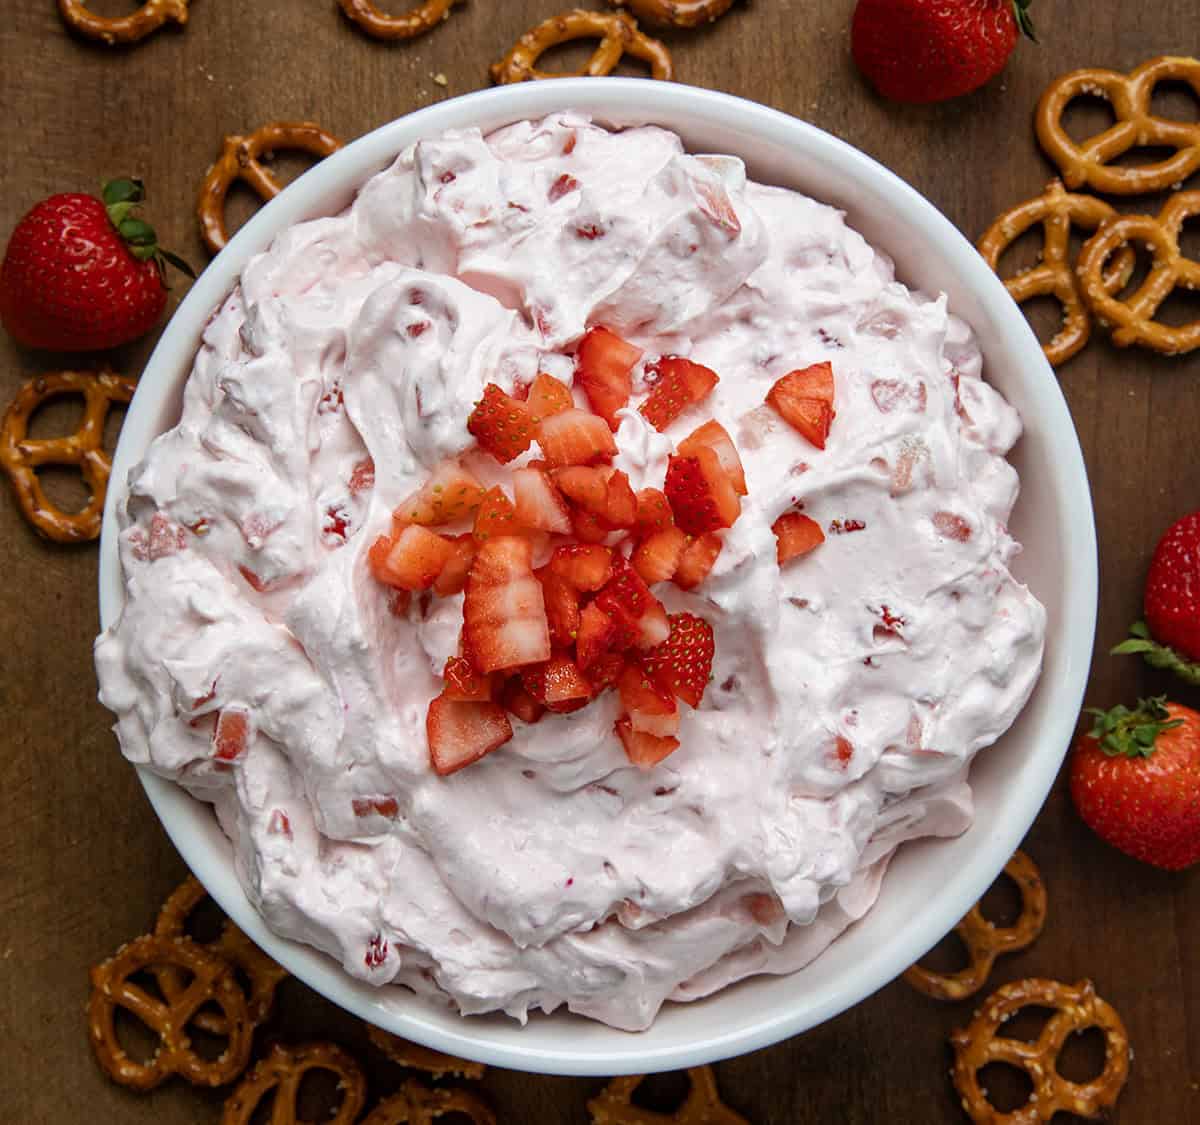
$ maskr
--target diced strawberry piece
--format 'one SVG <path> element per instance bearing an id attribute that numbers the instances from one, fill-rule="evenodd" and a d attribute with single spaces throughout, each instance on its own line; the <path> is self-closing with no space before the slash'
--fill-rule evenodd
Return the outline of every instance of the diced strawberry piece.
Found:
<path id="1" fill-rule="evenodd" d="M 375 578 L 382 583 L 400 589 L 415 591 L 431 587 L 456 550 L 454 543 L 448 539 L 419 525 L 413 524 L 402 529 L 398 536 L 379 536 L 368 551 L 368 563 Z"/>
<path id="2" fill-rule="evenodd" d="M 593 410 L 605 420 L 614 432 L 620 423 L 615 413 L 627 405 L 632 389 L 631 371 L 642 355 L 642 350 L 628 343 L 606 328 L 598 326 L 590 329 L 582 339 L 577 350 L 577 379 Z"/>
<path id="3" fill-rule="evenodd" d="M 836 412 L 833 407 L 834 395 L 834 382 L 831 364 L 824 362 L 807 368 L 793 371 L 780 378 L 768 393 L 766 401 L 786 421 L 817 448 L 823 449 Z"/>
<path id="4" fill-rule="evenodd" d="M 526 690 L 533 699 L 552 711 L 560 713 L 575 710 L 589 702 L 593 695 L 592 685 L 584 676 L 574 661 L 567 656 L 555 655 L 547 662 L 522 670 L 522 681 Z"/>
<path id="5" fill-rule="evenodd" d="M 599 518 L 582 509 L 573 507 L 571 517 L 574 537 L 582 543 L 587 544 L 602 544 L 613 531 Z"/>
<path id="6" fill-rule="evenodd" d="M 711 675 L 714 647 L 713 631 L 708 622 L 690 613 L 681 613 L 670 616 L 670 636 L 666 642 L 643 656 L 643 663 L 649 674 L 662 686 L 694 708 L 699 705 Z"/>
<path id="7" fill-rule="evenodd" d="M 719 382 L 719 377 L 710 369 L 678 356 L 662 356 L 646 366 L 647 377 L 657 377 L 649 396 L 639 409 L 643 416 L 659 431 L 664 431 L 687 408 L 703 400 Z"/>
<path id="8" fill-rule="evenodd" d="M 598 460 L 608 460 L 617 453 L 617 447 L 607 423 L 596 415 L 572 407 L 544 419 L 538 427 L 537 436 L 547 463 L 552 467 L 591 464 Z"/>
<path id="9" fill-rule="evenodd" d="M 375 479 L 375 467 L 373 459 L 368 457 L 354 465 L 348 483 L 349 492 L 354 495 L 374 487 Z"/>
<path id="10" fill-rule="evenodd" d="M 660 762 L 677 749 L 680 744 L 676 737 L 660 737 L 641 731 L 635 731 L 629 718 L 624 716 L 615 722 L 615 731 L 621 741 L 631 763 L 642 769 L 649 769 Z"/>
<path id="11" fill-rule="evenodd" d="M 625 558 L 618 554 L 613 558 L 613 577 L 597 595 L 594 603 L 615 623 L 617 635 L 610 648 L 636 647 L 651 648 L 665 641 L 669 634 L 669 625 L 664 607 L 650 592 L 646 584 Z"/>
<path id="12" fill-rule="evenodd" d="M 429 481 L 419 490 L 405 499 L 394 511 L 393 518 L 398 526 L 413 524 L 436 526 L 464 518 L 477 508 L 485 491 L 479 481 L 456 461 L 447 461 L 437 467 Z"/>
<path id="13" fill-rule="evenodd" d="M 591 664 L 587 672 L 587 678 L 593 689 L 593 697 L 597 697 L 605 691 L 616 686 L 627 662 L 625 656 L 619 653 L 609 652 L 603 654 Z"/>
<path id="14" fill-rule="evenodd" d="M 507 463 L 528 449 L 535 436 L 535 426 L 532 412 L 528 405 L 508 395 L 494 384 L 488 384 L 484 389 L 483 397 L 475 406 L 467 421 L 467 429 L 477 440 L 482 448 L 502 463 Z"/>
<path id="15" fill-rule="evenodd" d="M 426 724 L 431 763 L 436 773 L 446 776 L 475 762 L 510 740 L 514 733 L 503 707 L 491 702 L 465 702 L 450 700 L 443 695 L 436 698 L 429 705 Z"/>
<path id="16" fill-rule="evenodd" d="M 492 678 L 478 673 L 470 661 L 460 657 L 452 657 L 447 660 L 443 673 L 444 685 L 442 695 L 448 700 L 466 702 L 484 702 L 492 700 Z"/>
<path id="17" fill-rule="evenodd" d="M 631 560 L 633 567 L 648 585 L 669 580 L 675 575 L 684 547 L 689 541 L 689 536 L 679 528 L 672 526 L 651 535 L 642 541 L 634 551 Z"/>
<path id="18" fill-rule="evenodd" d="M 674 517 L 666 496 L 660 489 L 644 488 L 636 494 L 637 506 L 635 524 L 635 529 L 638 534 L 644 536 L 663 530 L 674 525 Z"/>
<path id="19" fill-rule="evenodd" d="M 612 577 L 613 553 L 608 547 L 596 545 L 570 544 L 556 548 L 548 564 L 549 569 L 567 582 L 576 590 L 591 592 L 601 589 Z"/>
<path id="20" fill-rule="evenodd" d="M 224 708 L 219 712 L 213 736 L 213 753 L 217 760 L 227 762 L 235 760 L 245 751 L 249 737 L 249 717 L 246 711 L 240 708 Z"/>
<path id="21" fill-rule="evenodd" d="M 777 539 L 777 559 L 780 566 L 791 559 L 809 553 L 824 541 L 825 537 L 820 525 L 809 517 L 799 512 L 790 512 L 782 515 L 776 520 L 772 527 Z"/>
<path id="22" fill-rule="evenodd" d="M 501 691 L 500 702 L 507 711 L 528 724 L 533 724 L 539 721 L 544 715 L 546 708 L 532 697 L 525 688 L 520 675 L 514 675 L 506 682 Z"/>
<path id="23" fill-rule="evenodd" d="M 610 468 L 567 467 L 555 471 L 554 478 L 556 484 L 576 505 L 600 520 L 611 529 L 632 527 L 636 520 L 637 503 L 626 473 Z"/>
<path id="24" fill-rule="evenodd" d="M 628 529 L 635 527 L 637 511 L 637 501 L 626 473 L 620 470 L 612 470 L 606 485 L 606 509 L 601 518 L 613 528 Z"/>
<path id="25" fill-rule="evenodd" d="M 634 661 L 627 665 L 618 682 L 618 688 L 622 705 L 631 722 L 633 729 L 665 738 L 678 733 L 680 721 L 678 708 L 673 695 L 650 677 L 640 662 Z"/>
<path id="26" fill-rule="evenodd" d="M 711 420 L 698 428 L 679 445 L 678 452 L 684 456 L 691 455 L 697 449 L 703 446 L 712 449 L 732 483 L 735 490 L 741 496 L 748 495 L 743 466 L 734 442 L 725 428 L 717 421 Z"/>
<path id="27" fill-rule="evenodd" d="M 381 797 L 357 797 L 352 799 L 352 808 L 355 815 L 361 817 L 377 814 L 394 820 L 399 811 L 399 802 L 395 797 L 383 796 Z"/>
<path id="28" fill-rule="evenodd" d="M 495 486 L 487 491 L 477 511 L 472 533 L 477 543 L 482 543 L 494 538 L 519 534 L 521 526 L 517 516 L 515 507 L 501 487 Z"/>
<path id="29" fill-rule="evenodd" d="M 676 585 L 685 590 L 693 589 L 707 578 L 722 550 L 723 542 L 717 535 L 710 533 L 702 536 L 690 538 L 681 552 L 673 580 Z"/>
<path id="30" fill-rule="evenodd" d="M 477 545 L 473 535 L 467 532 L 452 539 L 453 552 L 437 577 L 432 587 L 435 594 L 445 597 L 460 593 L 465 589 L 466 581 L 477 551 Z"/>
<path id="31" fill-rule="evenodd" d="M 583 608 L 581 613 L 576 646 L 577 665 L 586 673 L 595 664 L 612 651 L 618 638 L 618 629 L 612 618 L 594 601 Z"/>
<path id="32" fill-rule="evenodd" d="M 539 373 L 530 388 L 527 403 L 536 424 L 551 416 L 574 407 L 574 401 L 570 389 L 558 379 L 546 373 Z"/>
<path id="33" fill-rule="evenodd" d="M 550 659 L 551 654 L 548 624 L 542 587 L 531 571 L 532 546 L 528 540 L 515 537 L 501 537 L 488 540 L 481 545 L 468 578 L 464 603 L 464 642 L 474 665 L 485 673 Z"/>
<path id="34" fill-rule="evenodd" d="M 516 469 L 512 476 L 515 502 L 515 515 L 517 523 L 525 528 L 566 535 L 571 533 L 570 511 L 566 503 L 546 472 L 537 468 Z"/>
<path id="35" fill-rule="evenodd" d="M 961 516 L 948 511 L 936 511 L 931 518 L 933 526 L 940 536 L 961 542 L 965 542 L 970 539 L 973 531 L 971 524 Z"/>
<path id="36" fill-rule="evenodd" d="M 697 535 L 732 526 L 740 514 L 741 503 L 732 481 L 721 465 L 716 453 L 710 448 L 701 445 L 689 456 L 672 456 L 669 461 L 664 489 L 672 508 L 677 525 L 690 534 Z"/>
<path id="37" fill-rule="evenodd" d="M 542 583 L 551 644 L 564 649 L 575 644 L 580 624 L 579 592 L 547 566 L 534 573 Z"/>

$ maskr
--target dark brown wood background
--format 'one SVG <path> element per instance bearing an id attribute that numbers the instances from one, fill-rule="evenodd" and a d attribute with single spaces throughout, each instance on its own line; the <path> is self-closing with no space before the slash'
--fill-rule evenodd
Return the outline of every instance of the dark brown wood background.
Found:
<path id="1" fill-rule="evenodd" d="M 83 1016 L 87 967 L 150 925 L 158 903 L 185 873 L 109 733 L 109 718 L 96 702 L 90 643 L 97 629 L 95 547 L 61 548 L 42 542 L 23 522 L 6 491 L 0 497 L 0 695 L 4 737 L 0 760 L 0 1120 L 12 1123 L 217 1121 L 219 1097 L 175 1082 L 144 1098 L 131 1095 L 103 1079 L 86 1044 Z M 469 0 L 437 31 L 406 46 L 375 43 L 350 28 L 331 0 L 195 0 L 187 30 L 166 29 L 134 49 L 112 50 L 70 37 L 50 0 L 4 0 L 0 42 L 0 235 L 37 199 L 56 191 L 93 189 L 109 174 L 136 172 L 150 185 L 151 214 L 165 243 L 203 263 L 191 201 L 223 135 L 279 119 L 313 119 L 347 140 L 422 105 L 485 86 L 488 65 L 526 28 L 557 10 L 554 0 Z M 748 0 L 711 28 L 671 38 L 679 80 L 744 95 L 805 118 L 870 152 L 922 191 L 974 238 L 1002 208 L 1037 193 L 1051 171 L 1032 141 L 1031 116 L 1039 92 L 1053 76 L 1078 65 L 1130 68 L 1151 55 L 1195 51 L 1196 1 L 1059 0 L 1034 4 L 1042 46 L 1022 44 L 1003 78 L 972 97 L 929 109 L 888 105 L 870 94 L 850 63 L 847 31 L 853 0 Z M 1129 1025 L 1136 1058 L 1116 1116 L 1121 1123 L 1200 1122 L 1200 872 L 1169 875 L 1136 864 L 1102 845 L 1078 822 L 1060 783 L 1026 842 L 1049 884 L 1050 921 L 1035 948 L 998 964 L 994 983 L 1027 975 L 1093 980 Z M 1089 703 L 1107 705 L 1170 685 L 1133 663 L 1103 656 L 1138 614 L 1141 579 L 1156 537 L 1171 520 L 1200 505 L 1200 361 L 1121 352 L 1099 340 L 1061 372 L 1091 471 L 1101 542 L 1101 616 Z M 968 1017 L 971 1005 L 941 1006 L 897 984 L 810 1034 L 717 1068 L 726 1100 L 755 1124 L 961 1121 L 947 1078 L 947 1032 Z M 506 1122 L 582 1122 L 597 1080 L 537 1079 L 493 1071 L 484 1084 Z M 285 985 L 274 1029 L 287 1038 L 327 1034 L 362 1050 L 365 1036 L 355 1024 L 293 982 Z M 0 339 L 0 399 L 7 401 L 22 379 L 63 365 L 61 358 L 25 353 Z M 118 368 L 136 376 L 153 343 L 150 339 L 112 357 Z M 397 1074 L 375 1064 L 376 1089 L 389 1089 Z M 127 0 L 96 0 L 107 15 L 129 10 Z M 1195 300 L 1173 315 L 1200 314 Z"/>

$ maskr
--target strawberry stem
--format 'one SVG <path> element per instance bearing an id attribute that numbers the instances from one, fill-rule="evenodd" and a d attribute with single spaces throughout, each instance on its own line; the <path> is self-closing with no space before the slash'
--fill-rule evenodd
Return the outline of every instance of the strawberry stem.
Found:
<path id="1" fill-rule="evenodd" d="M 1110 650 L 1110 655 L 1141 655 L 1146 662 L 1153 667 L 1169 670 L 1189 684 L 1200 686 L 1200 664 L 1187 661 L 1176 651 L 1153 640 L 1148 627 L 1144 622 L 1139 621 L 1130 628 L 1131 637 Z"/>
<path id="2" fill-rule="evenodd" d="M 142 181 L 131 178 L 119 178 L 103 184 L 101 195 L 110 221 L 127 245 L 133 257 L 142 262 L 153 261 L 165 288 L 167 263 L 194 280 L 195 272 L 185 260 L 158 246 L 156 233 L 153 226 L 132 214 L 145 200 L 145 189 Z"/>
<path id="3" fill-rule="evenodd" d="M 1014 13 L 1018 28 L 1027 38 L 1036 43 L 1038 42 L 1032 20 L 1028 10 L 1031 0 L 1013 0 Z"/>
<path id="4" fill-rule="evenodd" d="M 1148 758 L 1153 752 L 1156 740 L 1159 734 L 1183 725 L 1183 720 L 1170 718 L 1165 695 L 1140 700 L 1133 710 L 1120 704 L 1108 711 L 1092 708 L 1085 709 L 1085 713 L 1095 717 L 1090 736 L 1098 740 L 1101 750 L 1109 757 L 1124 756 L 1132 758 Z"/>

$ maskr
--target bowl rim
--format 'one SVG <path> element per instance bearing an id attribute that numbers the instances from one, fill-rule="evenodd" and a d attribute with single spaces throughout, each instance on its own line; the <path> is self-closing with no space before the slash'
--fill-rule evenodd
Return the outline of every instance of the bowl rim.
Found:
<path id="1" fill-rule="evenodd" d="M 102 630 L 114 623 L 125 600 L 117 547 L 117 507 L 125 497 L 128 474 L 158 432 L 164 402 L 181 386 L 209 316 L 231 291 L 246 265 L 279 232 L 296 222 L 330 212 L 313 204 L 341 190 L 348 199 L 413 140 L 480 123 L 484 128 L 567 109 L 626 125 L 663 122 L 707 114 L 754 145 L 798 146 L 813 160 L 830 162 L 844 174 L 875 183 L 896 212 L 943 255 L 1000 328 L 1007 349 L 1015 352 L 1046 424 L 1061 438 L 1055 474 L 1048 481 L 1067 520 L 1061 534 L 1073 572 L 1061 609 L 1062 627 L 1055 640 L 1066 659 L 1062 676 L 1037 690 L 1052 692 L 1056 703 L 1039 729 L 1034 780 L 1005 803 L 1005 816 L 965 869 L 947 877 L 939 904 L 864 964 L 852 986 L 833 990 L 821 1001 L 800 1008 L 769 1011 L 749 1026 L 652 1047 L 642 1036 L 608 1028 L 582 1036 L 582 1047 L 572 1047 L 575 1036 L 559 1035 L 554 1048 L 525 1046 L 511 1034 L 492 1035 L 486 1018 L 462 1019 L 460 1033 L 384 1004 L 372 987 L 353 980 L 335 959 L 270 931 L 244 894 L 229 860 L 178 814 L 193 801 L 180 787 L 139 765 L 136 770 L 157 816 L 182 857 L 230 918 L 295 976 L 340 1007 L 372 1023 L 427 1046 L 501 1067 L 562 1075 L 607 1075 L 680 1069 L 753 1051 L 817 1026 L 877 992 L 942 938 L 994 879 L 1039 813 L 1070 743 L 1089 674 L 1097 611 L 1098 573 L 1095 523 L 1083 454 L 1062 391 L 1032 330 L 1005 289 L 961 232 L 927 199 L 882 165 L 845 141 L 783 112 L 723 92 L 629 78 L 586 78 L 522 84 L 478 91 L 409 113 L 356 139 L 309 170 L 249 220 L 192 286 L 157 342 L 140 381 L 154 392 L 136 394 L 125 418 L 104 510 L 100 547 L 99 592 Z"/>

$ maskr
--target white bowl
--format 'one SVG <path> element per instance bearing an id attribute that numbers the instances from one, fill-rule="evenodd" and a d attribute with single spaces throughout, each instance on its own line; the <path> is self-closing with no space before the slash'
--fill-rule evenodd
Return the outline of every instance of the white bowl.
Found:
<path id="1" fill-rule="evenodd" d="M 1097 599 L 1096 541 L 1091 500 L 1081 450 L 1059 385 L 1021 313 L 966 239 L 922 196 L 862 153 L 810 125 L 745 100 L 681 85 L 624 79 L 586 79 L 539 82 L 493 89 L 441 103 L 384 126 L 323 161 L 256 215 L 196 282 L 165 331 L 142 377 L 121 433 L 101 539 L 100 610 L 105 628 L 117 618 L 123 602 L 115 515 L 128 475 L 155 436 L 177 421 L 182 389 L 207 318 L 234 286 L 247 262 L 290 224 L 341 210 L 363 182 L 414 141 L 460 127 L 492 128 L 570 107 L 611 125 L 654 123 L 678 132 L 692 151 L 733 153 L 744 159 L 754 179 L 793 188 L 846 210 L 852 226 L 895 259 L 898 276 L 913 288 L 948 293 L 952 310 L 975 327 L 985 359 L 985 375 L 1020 411 L 1027 429 L 1012 458 L 1024 485 L 1012 528 L 1025 547 L 1016 570 L 1049 610 L 1045 667 L 1035 694 L 1006 737 L 978 757 L 970 775 L 978 807 L 973 827 L 958 839 L 907 843 L 894 860 L 875 908 L 806 969 L 786 977 L 755 977 L 699 1002 L 667 1005 L 649 1030 L 631 1035 L 570 1014 L 534 1017 L 524 1028 L 503 1016 L 465 1018 L 394 989 L 387 1008 L 375 988 L 350 978 L 332 958 L 270 933 L 235 879 L 231 848 L 208 807 L 146 770 L 139 771 L 150 801 L 184 859 L 220 905 L 255 942 L 298 977 L 342 1007 L 386 1029 L 429 1046 L 498 1066 L 543 1073 L 603 1075 L 676 1069 L 752 1051 L 812 1028 L 868 997 L 930 949 L 984 892 L 1021 840 L 1044 802 L 1072 736 L 1089 669 Z"/>

